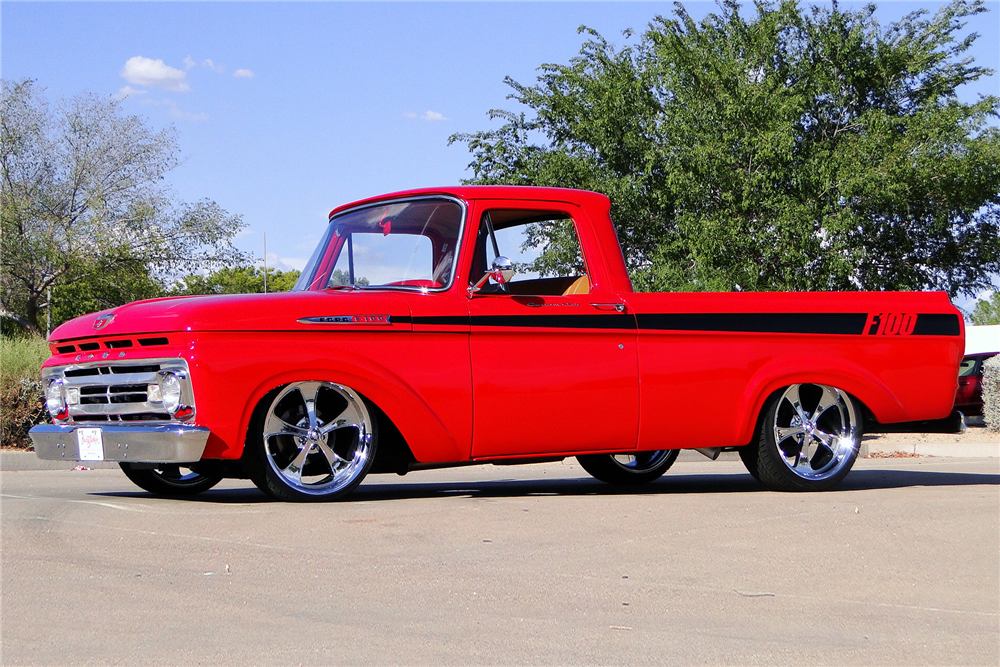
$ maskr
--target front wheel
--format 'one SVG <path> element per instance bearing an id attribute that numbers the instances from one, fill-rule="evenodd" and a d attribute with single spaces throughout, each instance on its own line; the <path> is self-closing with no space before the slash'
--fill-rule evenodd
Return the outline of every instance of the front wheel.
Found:
<path id="1" fill-rule="evenodd" d="M 268 394 L 255 412 L 248 435 L 245 461 L 251 479 L 262 491 L 280 500 L 301 501 L 326 501 L 344 496 L 356 487 L 366 475 L 374 461 L 377 439 L 376 424 L 364 399 L 351 388 L 330 382 L 308 381 L 289 384 Z"/>
<path id="2" fill-rule="evenodd" d="M 604 454 L 582 455 L 576 457 L 581 466 L 595 478 L 606 483 L 632 485 L 647 483 L 655 480 L 662 476 L 678 457 L 680 450 L 659 450 L 624 454 Z"/>
<path id="3" fill-rule="evenodd" d="M 833 386 L 806 383 L 793 385 L 772 396 L 765 406 L 758 440 L 740 451 L 741 458 L 749 471 L 768 488 L 785 491 L 818 491 L 832 487 L 848 474 L 858 455 L 863 426 L 861 412 L 854 399 L 845 392 Z"/>
<path id="4" fill-rule="evenodd" d="M 154 468 L 128 462 L 119 462 L 120 467 L 129 480 L 141 488 L 156 495 L 173 496 L 193 495 L 209 490 L 220 482 L 223 478 L 221 471 L 217 471 L 211 463 L 189 464 L 197 467 L 197 471 L 182 464 L 160 464 Z"/>

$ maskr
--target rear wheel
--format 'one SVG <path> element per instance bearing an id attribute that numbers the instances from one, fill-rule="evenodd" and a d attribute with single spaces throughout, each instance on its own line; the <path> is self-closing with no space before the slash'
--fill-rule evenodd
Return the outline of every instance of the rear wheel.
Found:
<path id="1" fill-rule="evenodd" d="M 752 474 L 770 489 L 788 491 L 815 491 L 830 488 L 846 476 L 857 458 L 862 432 L 861 412 L 855 401 L 845 392 L 833 386 L 806 383 L 793 385 L 774 395 L 765 406 L 758 440 L 740 451 L 741 459 Z"/>
<path id="2" fill-rule="evenodd" d="M 194 495 L 206 491 L 219 483 L 223 478 L 221 471 L 217 471 L 211 463 L 192 464 L 197 471 L 182 464 L 161 464 L 154 468 L 128 462 L 120 462 L 120 467 L 129 480 L 141 488 L 157 495 L 172 496 Z"/>
<path id="3" fill-rule="evenodd" d="M 678 457 L 679 450 L 659 450 L 624 454 L 601 454 L 576 456 L 577 460 L 586 471 L 598 480 L 612 484 L 626 484 L 631 485 L 647 483 L 655 480 L 664 474 Z"/>
<path id="4" fill-rule="evenodd" d="M 330 382 L 311 381 L 291 383 L 270 393 L 262 402 L 255 414 L 248 437 L 245 460 L 250 477 L 261 490 L 278 499 L 296 501 L 319 501 L 332 500 L 346 495 L 362 481 L 374 461 L 377 439 L 376 426 L 365 400 L 351 388 Z"/>

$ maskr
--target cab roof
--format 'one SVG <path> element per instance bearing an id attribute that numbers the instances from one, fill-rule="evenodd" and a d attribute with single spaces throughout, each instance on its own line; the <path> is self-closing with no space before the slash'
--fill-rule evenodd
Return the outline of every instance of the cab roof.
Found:
<path id="1" fill-rule="evenodd" d="M 565 188 L 522 186 L 487 185 L 485 186 L 451 186 L 415 189 L 390 193 L 360 200 L 338 206 L 330 212 L 329 218 L 349 209 L 395 199 L 422 196 L 444 195 L 458 198 L 467 202 L 478 199 L 536 201 L 545 201 L 567 203 L 583 206 L 598 206 L 607 211 L 610 207 L 610 201 L 605 195 L 588 191 Z"/>

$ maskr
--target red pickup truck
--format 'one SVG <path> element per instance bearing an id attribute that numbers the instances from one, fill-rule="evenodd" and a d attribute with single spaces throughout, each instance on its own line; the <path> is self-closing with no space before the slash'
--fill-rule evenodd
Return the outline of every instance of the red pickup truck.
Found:
<path id="1" fill-rule="evenodd" d="M 712 457 L 722 450 L 738 451 L 751 474 L 773 490 L 821 490 L 846 476 L 858 454 L 863 429 L 948 417 L 952 410 L 964 340 L 963 320 L 944 293 L 633 293 L 606 196 L 565 189 L 488 186 L 415 190 L 363 200 L 332 210 L 326 232 L 291 293 L 171 298 L 139 302 L 65 323 L 51 335 L 52 356 L 42 367 L 51 424 L 31 429 L 37 455 L 46 459 L 118 461 L 129 479 L 150 492 L 175 496 L 207 490 L 224 477 L 250 478 L 263 492 L 285 500 L 328 500 L 346 495 L 368 474 L 480 463 L 534 462 L 576 456 L 584 469 L 605 483 L 647 483 L 665 473 L 682 449 L 697 449 Z M 561 241 L 539 256 L 551 236 Z"/>

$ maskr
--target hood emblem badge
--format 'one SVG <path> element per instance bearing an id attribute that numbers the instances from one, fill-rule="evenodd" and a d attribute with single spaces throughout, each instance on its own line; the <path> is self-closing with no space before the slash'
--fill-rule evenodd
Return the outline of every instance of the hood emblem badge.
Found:
<path id="1" fill-rule="evenodd" d="M 113 313 L 110 313 L 101 315 L 96 319 L 92 325 L 93 329 L 98 330 L 102 329 L 106 327 L 114 320 L 115 316 Z"/>

